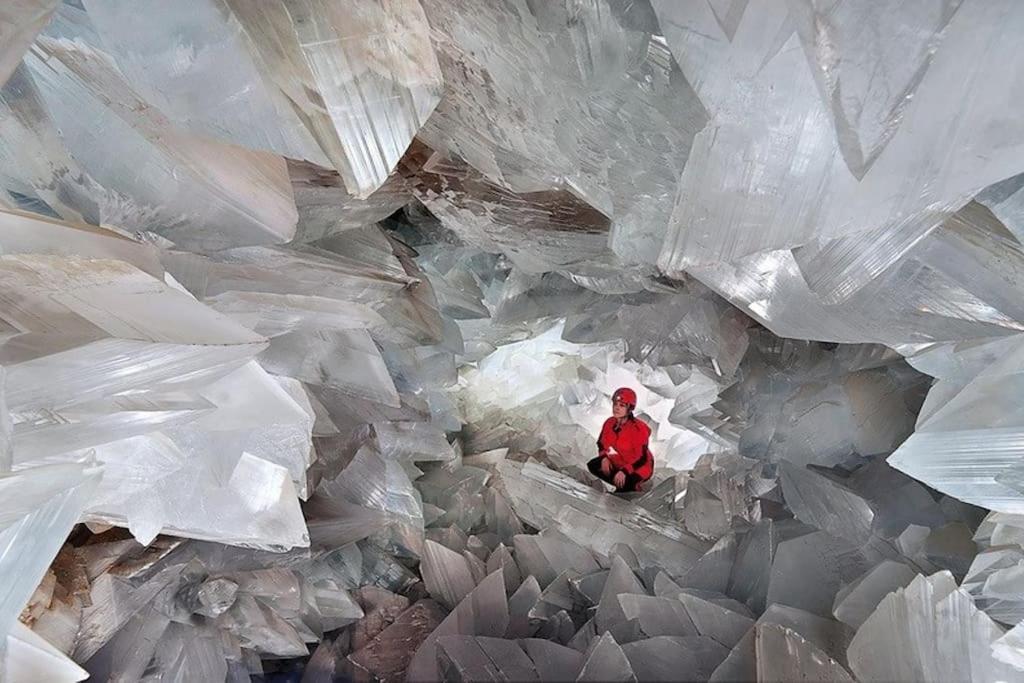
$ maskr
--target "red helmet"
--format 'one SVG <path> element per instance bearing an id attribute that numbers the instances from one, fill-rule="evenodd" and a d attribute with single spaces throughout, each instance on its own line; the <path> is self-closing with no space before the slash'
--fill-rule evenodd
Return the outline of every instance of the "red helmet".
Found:
<path id="1" fill-rule="evenodd" d="M 612 396 L 612 402 L 620 401 L 626 404 L 631 408 L 635 408 L 637 403 L 637 398 L 636 394 L 632 389 L 625 387 L 616 390 Z"/>

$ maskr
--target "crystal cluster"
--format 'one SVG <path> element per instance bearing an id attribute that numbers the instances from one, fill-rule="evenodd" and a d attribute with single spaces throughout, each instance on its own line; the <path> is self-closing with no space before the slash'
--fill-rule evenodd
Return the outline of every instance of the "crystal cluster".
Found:
<path id="1" fill-rule="evenodd" d="M 0 12 L 0 681 L 677 681 L 1011 681 L 1024 677 L 1024 130 L 1015 110 L 1024 95 L 1019 48 L 1024 6 L 1015 0 L 914 0 L 885 4 L 848 0 L 191 0 L 8 0 Z M 616 494 L 586 470 L 613 391 L 634 388 L 657 467 L 640 491 Z"/>

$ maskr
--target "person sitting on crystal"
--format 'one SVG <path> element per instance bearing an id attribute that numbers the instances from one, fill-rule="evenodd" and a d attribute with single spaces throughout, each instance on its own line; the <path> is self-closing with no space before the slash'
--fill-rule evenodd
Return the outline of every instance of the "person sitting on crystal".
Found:
<path id="1" fill-rule="evenodd" d="M 592 474 L 616 487 L 616 493 L 640 491 L 643 483 L 651 478 L 655 462 L 647 444 L 652 430 L 648 425 L 633 414 L 637 401 L 636 393 L 631 389 L 623 387 L 616 390 L 612 396 L 612 416 L 605 421 L 597 442 L 599 455 L 588 462 L 588 468 Z"/>

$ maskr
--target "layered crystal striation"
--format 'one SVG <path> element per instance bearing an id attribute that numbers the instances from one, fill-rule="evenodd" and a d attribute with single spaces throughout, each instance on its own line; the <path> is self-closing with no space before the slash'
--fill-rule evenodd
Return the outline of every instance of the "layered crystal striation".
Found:
<path id="1" fill-rule="evenodd" d="M 1024 478 L 1019 387 L 1024 347 L 1024 207 L 1019 44 L 1024 7 L 1013 0 L 914 0 L 888 4 L 823 0 L 492 0 L 195 0 L 191 3 L 11 0 L 0 9 L 0 568 L 0 680 L 542 681 L 1017 680 L 1024 674 Z M 629 492 L 596 478 L 599 435 L 620 386 L 636 392 L 633 417 L 650 427 L 651 477 Z"/>

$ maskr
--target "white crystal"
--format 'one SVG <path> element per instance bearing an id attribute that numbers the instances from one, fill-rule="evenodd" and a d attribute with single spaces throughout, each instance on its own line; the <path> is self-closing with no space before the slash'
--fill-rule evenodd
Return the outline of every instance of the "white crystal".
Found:
<path id="1" fill-rule="evenodd" d="M 863 624 L 850 644 L 849 653 L 850 667 L 860 681 L 951 679 L 960 680 L 1012 680 L 1019 675 L 1015 669 L 994 658 L 991 644 L 1002 636 L 1002 630 L 975 606 L 967 593 L 957 588 L 952 576 L 946 571 L 928 577 L 919 576 L 907 586 L 887 596 Z"/>
<path id="2" fill-rule="evenodd" d="M 36 35 L 45 25 L 58 4 L 58 0 L 13 0 L 0 9 L 0 50 L 0 87 L 4 84 L 17 66 L 23 54 L 31 44 Z"/>

